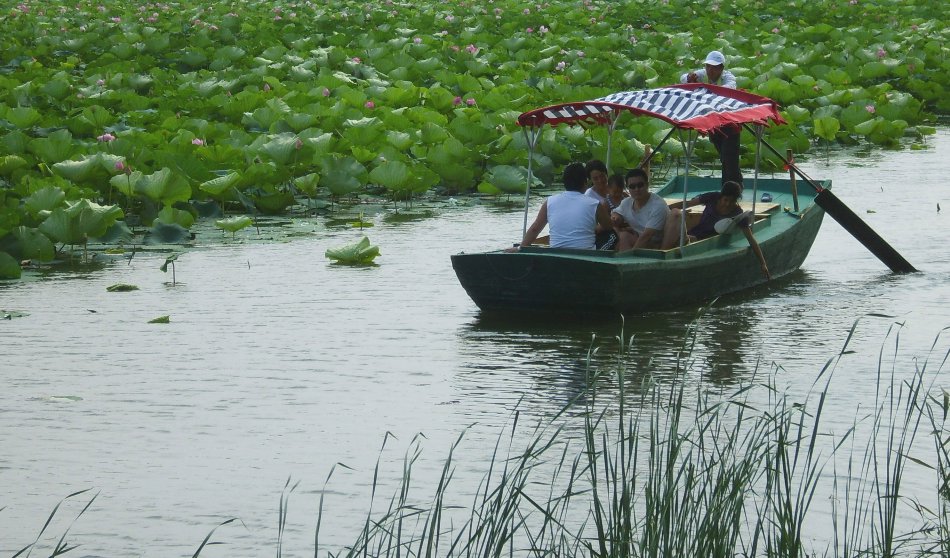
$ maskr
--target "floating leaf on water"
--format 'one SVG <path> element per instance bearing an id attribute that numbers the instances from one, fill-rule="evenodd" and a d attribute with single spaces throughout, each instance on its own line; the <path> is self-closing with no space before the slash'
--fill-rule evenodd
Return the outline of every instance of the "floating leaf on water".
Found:
<path id="1" fill-rule="evenodd" d="M 167 272 L 168 265 L 171 263 L 175 262 L 177 259 L 179 254 L 174 254 L 167 257 L 164 263 L 160 266 L 160 270 L 163 272 Z"/>
<path id="2" fill-rule="evenodd" d="M 107 287 L 107 292 L 127 292 L 132 291 L 139 290 L 139 287 L 129 284 L 118 283 Z"/>
<path id="3" fill-rule="evenodd" d="M 247 216 L 239 216 L 230 218 L 218 220 L 215 221 L 215 226 L 222 230 L 234 233 L 253 224 L 253 222 L 251 218 Z"/>
<path id="4" fill-rule="evenodd" d="M 149 323 L 166 324 L 170 323 L 169 316 L 170 315 L 165 315 L 153 319 L 148 322 Z"/>
<path id="5" fill-rule="evenodd" d="M 364 236 L 359 241 L 340 247 L 327 249 L 324 255 L 328 258 L 342 264 L 367 264 L 372 263 L 375 257 L 380 254 L 378 246 L 371 245 L 368 237 Z"/>

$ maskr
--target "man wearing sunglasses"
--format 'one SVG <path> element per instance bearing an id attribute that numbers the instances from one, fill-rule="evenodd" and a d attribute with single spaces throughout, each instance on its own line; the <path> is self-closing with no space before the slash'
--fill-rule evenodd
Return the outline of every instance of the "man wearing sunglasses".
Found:
<path id="1" fill-rule="evenodd" d="M 625 178 L 630 197 L 624 199 L 611 215 L 611 220 L 619 238 L 616 250 L 621 251 L 639 248 L 661 248 L 664 229 L 670 211 L 665 201 L 655 193 L 650 192 L 647 173 L 642 168 L 635 168 L 628 171 Z"/>

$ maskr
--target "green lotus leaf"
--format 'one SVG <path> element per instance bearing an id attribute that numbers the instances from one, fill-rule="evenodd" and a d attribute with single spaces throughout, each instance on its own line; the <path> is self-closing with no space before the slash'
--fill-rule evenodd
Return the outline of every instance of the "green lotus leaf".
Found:
<path id="1" fill-rule="evenodd" d="M 19 130 L 13 130 L 1 137 L 0 140 L 0 145 L 7 154 L 25 154 L 31 138 Z"/>
<path id="2" fill-rule="evenodd" d="M 29 151 L 33 153 L 42 161 L 48 163 L 56 163 L 66 160 L 72 155 L 73 147 L 73 140 L 72 135 L 67 129 L 62 129 L 54 132 L 43 138 L 38 138 L 31 141 L 28 147 Z"/>
<path id="3" fill-rule="evenodd" d="M 524 193 L 527 182 L 527 169 L 508 165 L 499 165 L 491 168 L 486 181 L 499 190 L 506 193 Z"/>
<path id="4" fill-rule="evenodd" d="M 404 163 L 400 161 L 385 161 L 370 172 L 369 177 L 370 180 L 392 191 L 397 191 L 405 189 L 410 184 L 411 174 L 408 166 Z"/>
<path id="5" fill-rule="evenodd" d="M 165 206 L 159 212 L 157 216 L 157 220 L 168 224 L 177 224 L 188 230 L 195 223 L 195 217 L 191 212 L 184 210 L 175 208 L 171 206 Z"/>
<path id="6" fill-rule="evenodd" d="M 21 225 L 13 228 L 7 237 L 0 239 L 0 252 L 5 252 L 19 259 L 32 259 L 42 261 L 51 261 L 55 256 L 55 247 L 49 238 L 38 229 Z"/>
<path id="7" fill-rule="evenodd" d="M 320 179 L 320 175 L 317 173 L 311 173 L 294 178 L 294 186 L 300 191 L 309 196 L 315 195 Z"/>
<path id="8" fill-rule="evenodd" d="M 5 252 L 0 251 L 0 279 L 19 279 L 22 274 L 22 269 L 20 266 L 19 262 L 10 255 Z"/>
<path id="9" fill-rule="evenodd" d="M 840 128 L 840 123 L 837 118 L 831 117 L 814 118 L 814 133 L 819 137 L 828 141 L 834 140 Z"/>
<path id="10" fill-rule="evenodd" d="M 422 125 L 420 132 L 420 138 L 423 143 L 430 145 L 438 144 L 447 140 L 451 135 L 441 126 L 435 123 L 427 122 Z"/>
<path id="11" fill-rule="evenodd" d="M 232 234 L 253 224 L 253 220 L 249 216 L 244 215 L 214 221 L 215 226 L 220 229 L 232 233 Z"/>
<path id="12" fill-rule="evenodd" d="M 854 127 L 854 132 L 864 136 L 869 136 L 882 126 L 885 120 L 879 116 L 861 123 Z"/>
<path id="13" fill-rule="evenodd" d="M 121 156 L 99 152 L 77 160 L 62 161 L 51 166 L 57 174 L 74 182 L 81 183 L 103 183 L 111 178 L 116 170 L 116 163 L 123 160 Z"/>
<path id="14" fill-rule="evenodd" d="M 383 131 L 382 121 L 376 117 L 368 117 L 359 119 L 349 120 L 345 120 L 342 136 L 354 145 L 361 146 L 369 146 L 375 143 L 378 138 L 382 135 Z"/>
<path id="15" fill-rule="evenodd" d="M 40 88 L 43 93 L 56 100 L 61 101 L 71 93 L 71 86 L 69 80 L 64 76 L 57 74 L 57 76 L 46 83 Z"/>
<path id="16" fill-rule="evenodd" d="M 170 324 L 170 315 L 163 315 L 150 320 L 146 323 L 153 324 Z"/>
<path id="17" fill-rule="evenodd" d="M 380 254 L 378 246 L 371 245 L 368 237 L 364 236 L 358 241 L 350 244 L 335 248 L 328 248 L 325 253 L 325 257 L 341 264 L 369 264 Z"/>
<path id="18" fill-rule="evenodd" d="M 167 273 L 168 266 L 177 260 L 180 254 L 172 254 L 166 258 L 163 264 L 159 268 L 163 273 Z"/>
<path id="19" fill-rule="evenodd" d="M 304 143 L 296 135 L 288 133 L 275 136 L 261 146 L 259 152 L 265 154 L 275 162 L 280 165 L 285 165 L 293 161 Z"/>
<path id="20" fill-rule="evenodd" d="M 18 155 L 7 155 L 0 157 L 0 175 L 7 176 L 11 176 L 16 171 L 29 166 L 29 163 L 22 157 Z"/>
<path id="21" fill-rule="evenodd" d="M 127 243 L 132 241 L 134 234 L 132 231 L 124 221 L 117 221 L 107 229 L 105 233 L 95 238 L 99 242 L 108 244 L 117 243 Z"/>
<path id="22" fill-rule="evenodd" d="M 186 202 L 191 198 L 192 190 L 187 180 L 167 167 L 163 168 L 151 174 L 139 177 L 134 183 L 135 192 L 141 194 L 154 201 L 161 202 L 166 205 L 181 201 Z"/>
<path id="23" fill-rule="evenodd" d="M 366 168 L 354 158 L 345 156 L 333 156 L 324 158 L 321 162 L 322 170 L 321 183 L 326 186 L 333 195 L 338 196 L 344 195 L 354 192 L 364 184 L 367 174 Z"/>
<path id="24" fill-rule="evenodd" d="M 91 238 L 95 238 L 104 234 L 124 214 L 118 206 L 102 206 L 86 199 L 75 202 L 71 203 L 65 208 L 60 207 L 53 210 L 47 218 L 40 224 L 39 229 L 53 240 L 71 245 L 85 244 Z"/>
<path id="25" fill-rule="evenodd" d="M 412 134 L 395 130 L 391 130 L 386 133 L 387 140 L 391 145 L 397 149 L 404 151 L 408 150 L 410 146 L 415 142 Z"/>
<path id="26" fill-rule="evenodd" d="M 176 223 L 169 223 L 158 220 L 156 220 L 148 230 L 143 240 L 143 243 L 150 245 L 180 244 L 184 243 L 192 238 L 190 231 L 186 228 Z"/>
<path id="27" fill-rule="evenodd" d="M 292 193 L 288 191 L 276 191 L 257 195 L 253 201 L 255 208 L 264 214 L 271 215 L 276 215 L 285 211 L 289 206 L 293 205 L 296 201 Z"/>
<path id="28" fill-rule="evenodd" d="M 39 122 L 42 118 L 42 114 L 34 108 L 30 107 L 15 107 L 9 109 L 2 113 L 2 117 L 18 128 L 22 129 L 26 129 L 30 128 Z"/>
<path id="29" fill-rule="evenodd" d="M 35 191 L 29 196 L 23 199 L 23 203 L 27 210 L 34 216 L 40 213 L 40 211 L 50 211 L 62 205 L 66 198 L 65 192 L 59 187 L 49 185 Z"/>
<path id="30" fill-rule="evenodd" d="M 237 172 L 231 172 L 227 174 L 204 182 L 199 185 L 199 189 L 208 193 L 215 197 L 219 197 L 225 192 L 236 186 L 241 181 L 241 175 Z"/>

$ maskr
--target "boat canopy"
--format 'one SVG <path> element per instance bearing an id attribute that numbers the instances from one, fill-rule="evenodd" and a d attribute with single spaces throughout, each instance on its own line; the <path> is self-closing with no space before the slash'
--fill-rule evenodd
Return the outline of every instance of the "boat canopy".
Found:
<path id="1" fill-rule="evenodd" d="M 545 124 L 610 125 L 624 112 L 661 119 L 680 129 L 693 130 L 704 135 L 722 126 L 730 124 L 754 124 L 768 126 L 770 121 L 775 124 L 785 124 L 778 111 L 778 104 L 771 99 L 740 90 L 702 83 L 674 84 L 662 88 L 615 93 L 595 100 L 558 104 L 529 111 L 519 115 L 518 124 L 523 127 L 540 128 Z"/>

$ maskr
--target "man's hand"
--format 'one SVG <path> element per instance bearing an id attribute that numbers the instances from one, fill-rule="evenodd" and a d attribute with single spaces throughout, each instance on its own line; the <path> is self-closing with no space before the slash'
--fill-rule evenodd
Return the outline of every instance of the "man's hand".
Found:
<path id="1" fill-rule="evenodd" d="M 698 76 L 696 72 L 692 71 L 687 74 L 687 83 L 694 83 L 698 82 Z"/>
<path id="2" fill-rule="evenodd" d="M 616 213 L 611 213 L 610 219 L 612 224 L 613 224 L 614 228 L 621 229 L 625 228 L 627 226 L 625 221 L 623 217 Z"/>

